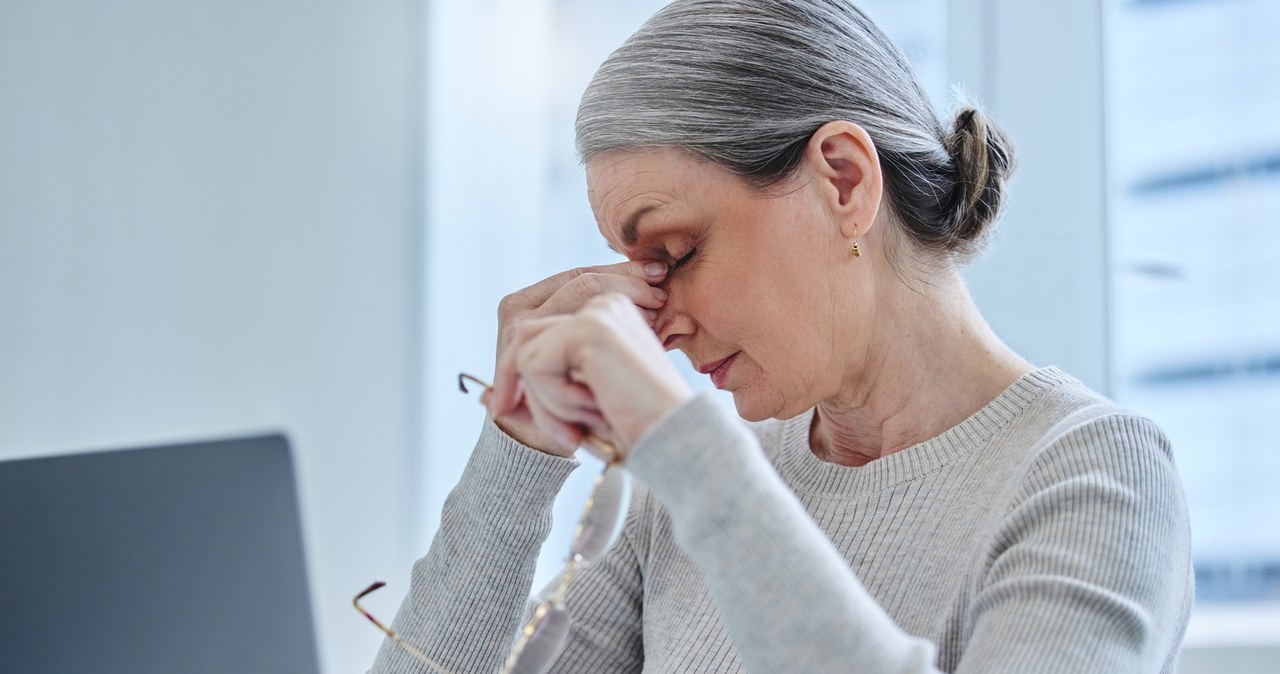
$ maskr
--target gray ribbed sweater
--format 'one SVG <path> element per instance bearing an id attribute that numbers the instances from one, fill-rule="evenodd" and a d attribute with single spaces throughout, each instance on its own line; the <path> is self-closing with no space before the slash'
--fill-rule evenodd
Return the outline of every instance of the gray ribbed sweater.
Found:
<path id="1" fill-rule="evenodd" d="M 981 411 L 936 438 L 854 468 L 822 462 L 807 447 L 812 414 L 748 426 L 706 396 L 693 399 L 664 418 L 634 447 L 627 465 L 638 481 L 623 533 L 612 551 L 576 579 L 567 601 L 575 626 L 555 672 L 1174 672 L 1193 597 L 1187 512 L 1167 441 L 1151 422 L 1115 406 L 1054 368 L 1027 373 Z M 459 674 L 497 672 L 523 619 L 539 547 L 549 530 L 552 499 L 576 463 L 521 446 L 488 422 L 459 484 L 450 495 L 431 551 L 413 569 L 412 587 L 393 624 L 402 635 Z M 373 672 L 429 672 L 388 640 L 379 653 Z"/>

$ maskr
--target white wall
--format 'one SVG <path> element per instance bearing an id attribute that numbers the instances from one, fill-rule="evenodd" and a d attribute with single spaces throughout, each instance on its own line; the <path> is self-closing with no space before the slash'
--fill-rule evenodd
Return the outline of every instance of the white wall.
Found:
<path id="1" fill-rule="evenodd" d="M 389 617 L 403 592 L 414 553 L 405 533 L 412 530 L 417 344 L 421 11 L 414 0 L 222 0 L 211 2 L 164 0 L 8 0 L 0 4 L 0 459 L 283 428 L 295 444 L 318 640 L 326 672 L 361 671 L 370 664 L 380 636 L 350 608 L 350 597 L 375 577 L 392 581 L 394 597 L 374 602 Z"/>

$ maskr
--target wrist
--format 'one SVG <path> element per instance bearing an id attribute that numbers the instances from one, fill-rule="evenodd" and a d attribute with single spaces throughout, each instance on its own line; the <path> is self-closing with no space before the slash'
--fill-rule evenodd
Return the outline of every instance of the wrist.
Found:
<path id="1" fill-rule="evenodd" d="M 670 405 L 665 407 L 661 413 L 653 418 L 638 434 L 632 437 L 626 448 L 626 453 L 629 459 L 632 452 L 654 435 L 661 434 L 664 426 L 672 419 L 680 416 L 680 411 L 693 403 L 699 396 L 689 388 L 682 393 L 672 397 Z"/>
<path id="2" fill-rule="evenodd" d="M 496 428 L 518 443 L 545 454 L 562 458 L 572 458 L 577 448 L 566 448 L 551 435 L 542 431 L 535 426 L 522 424 L 512 424 L 496 418 L 492 420 Z"/>
<path id="3" fill-rule="evenodd" d="M 676 410 L 695 397 L 694 392 L 682 379 L 678 379 L 675 384 L 656 388 L 653 402 L 648 407 L 648 413 L 637 419 L 637 423 L 623 433 L 618 433 L 623 439 L 628 452 L 648 433 Z"/>

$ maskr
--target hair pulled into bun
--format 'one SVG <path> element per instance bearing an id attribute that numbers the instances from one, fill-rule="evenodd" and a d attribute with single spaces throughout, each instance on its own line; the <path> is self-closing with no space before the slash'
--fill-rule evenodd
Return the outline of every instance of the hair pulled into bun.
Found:
<path id="1" fill-rule="evenodd" d="M 1015 159 L 1011 142 L 999 127 L 976 107 L 967 104 L 957 112 L 950 134 L 943 141 L 953 165 L 955 177 L 949 200 L 950 222 L 944 224 L 944 229 L 949 230 L 953 244 L 948 247 L 950 251 L 963 257 L 969 257 L 981 251 L 1003 209 L 1005 184 L 1015 167 Z"/>

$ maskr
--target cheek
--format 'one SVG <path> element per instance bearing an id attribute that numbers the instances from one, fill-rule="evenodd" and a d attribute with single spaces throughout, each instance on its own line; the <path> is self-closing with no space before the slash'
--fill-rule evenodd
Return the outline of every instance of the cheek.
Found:
<path id="1" fill-rule="evenodd" d="M 803 411 L 817 402 L 815 397 L 832 386 L 831 376 L 841 368 L 841 360 L 838 351 L 845 340 L 837 328 L 836 309 L 841 296 L 828 292 L 827 284 L 819 279 L 804 279 L 809 285 L 788 285 L 785 281 L 799 281 L 795 277 L 788 279 L 774 279 L 759 289 L 759 301 L 753 301 L 753 310 L 743 315 L 750 321 L 739 325 L 742 347 L 751 357 L 764 390 L 756 392 L 791 412 Z"/>
<path id="2" fill-rule="evenodd" d="M 681 283 L 675 284 L 672 293 L 678 296 L 681 306 L 714 340 L 738 343 L 760 328 L 761 288 L 757 287 L 758 280 L 736 261 L 730 263 L 709 259 L 692 271 Z"/>
<path id="3" fill-rule="evenodd" d="M 746 249 L 743 256 L 729 255 L 731 262 L 726 262 L 724 254 L 703 260 L 683 279 L 674 280 L 669 289 L 682 311 L 688 314 L 713 340 L 729 342 L 741 348 L 759 352 L 761 364 L 772 366 L 805 339 L 814 339 L 815 315 L 825 324 L 825 315 L 830 314 L 830 294 L 825 286 L 817 286 L 811 272 L 803 265 L 799 266 L 767 256 L 757 259 Z"/>

